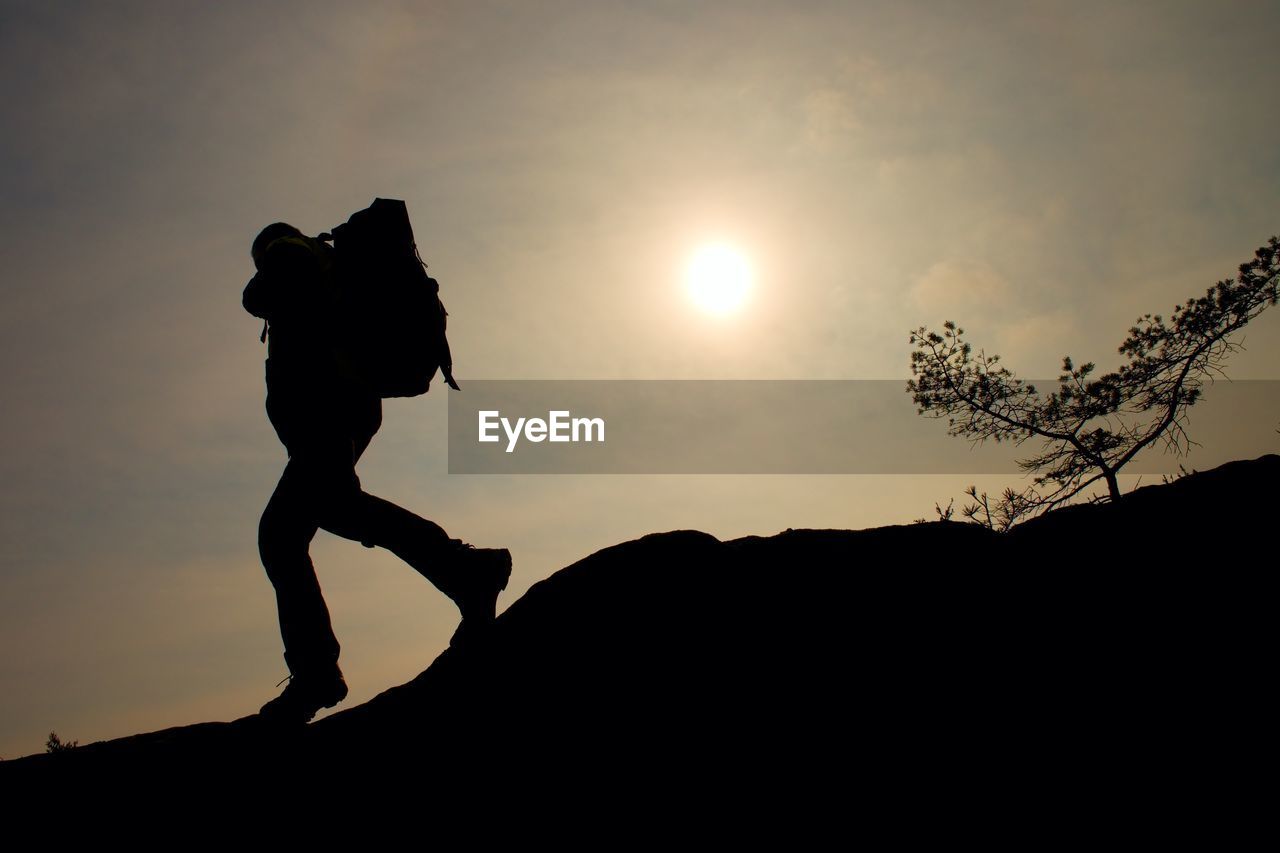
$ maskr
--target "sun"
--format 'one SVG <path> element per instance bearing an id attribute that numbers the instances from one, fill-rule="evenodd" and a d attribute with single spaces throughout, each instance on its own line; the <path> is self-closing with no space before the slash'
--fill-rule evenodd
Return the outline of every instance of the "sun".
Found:
<path id="1" fill-rule="evenodd" d="M 726 244 L 705 245 L 692 256 L 686 271 L 686 280 L 689 294 L 695 304 L 708 313 L 720 316 L 729 315 L 740 309 L 745 302 L 751 287 L 751 268 L 745 256 L 733 247 Z"/>

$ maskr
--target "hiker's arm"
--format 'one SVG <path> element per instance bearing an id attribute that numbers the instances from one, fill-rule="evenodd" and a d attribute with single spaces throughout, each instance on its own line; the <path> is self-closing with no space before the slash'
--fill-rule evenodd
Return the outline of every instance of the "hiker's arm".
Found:
<path id="1" fill-rule="evenodd" d="M 242 301 L 245 310 L 254 316 L 274 322 L 283 314 L 305 311 L 306 301 L 317 297 L 313 289 L 320 274 L 319 262 L 312 253 L 303 247 L 282 241 L 272 246 L 262 260 L 260 272 L 252 278 L 244 290 Z"/>
<path id="2" fill-rule="evenodd" d="M 243 306 L 247 312 L 256 317 L 263 319 L 269 319 L 270 309 L 270 287 L 262 273 L 257 273 L 248 283 L 243 292 L 242 301 Z"/>

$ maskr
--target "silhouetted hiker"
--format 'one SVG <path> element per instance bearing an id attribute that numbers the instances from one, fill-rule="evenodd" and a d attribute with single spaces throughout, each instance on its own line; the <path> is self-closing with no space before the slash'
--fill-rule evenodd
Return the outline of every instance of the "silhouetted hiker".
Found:
<path id="1" fill-rule="evenodd" d="M 288 452 L 289 462 L 260 520 L 259 545 L 262 562 L 275 589 L 289 683 L 281 695 L 262 706 L 260 714 L 274 722 L 303 724 L 320 709 L 334 706 L 348 694 L 338 662 L 340 647 L 307 549 L 318 528 L 352 540 L 392 550 L 458 604 L 463 619 L 452 642 L 475 635 L 494 620 L 497 597 L 508 581 L 512 562 L 508 550 L 477 549 L 449 537 L 439 525 L 362 490 L 354 467 L 382 423 L 381 397 L 360 380 L 334 345 L 341 318 L 335 310 L 334 249 L 282 222 L 263 228 L 250 250 L 258 272 L 244 289 L 243 304 L 247 312 L 265 320 L 264 339 L 270 332 L 266 370 L 268 418 Z"/>

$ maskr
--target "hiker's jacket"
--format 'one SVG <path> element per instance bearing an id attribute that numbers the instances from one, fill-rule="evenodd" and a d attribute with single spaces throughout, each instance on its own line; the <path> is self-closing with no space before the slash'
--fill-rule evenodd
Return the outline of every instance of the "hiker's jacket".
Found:
<path id="1" fill-rule="evenodd" d="M 329 390 L 339 391 L 352 382 L 349 372 L 344 370 L 334 348 L 340 320 L 336 313 L 336 288 L 332 273 L 332 249 L 319 241 L 304 237 L 287 237 L 272 241 L 262 256 L 259 271 L 245 287 L 242 304 L 249 313 L 266 321 L 268 340 L 267 380 L 269 389 L 276 391 L 302 391 L 322 394 Z"/>
<path id="2" fill-rule="evenodd" d="M 309 238 L 286 237 L 272 242 L 261 257 L 260 270 L 244 289 L 243 304 L 248 312 L 267 321 L 268 355 L 266 362 L 266 414 L 291 458 L 311 447 L 329 455 L 333 446 L 352 448 L 353 461 L 379 428 L 382 415 L 380 397 L 357 378 L 335 347 L 343 319 L 336 309 L 337 295 L 332 269 L 332 252 L 328 246 Z"/>

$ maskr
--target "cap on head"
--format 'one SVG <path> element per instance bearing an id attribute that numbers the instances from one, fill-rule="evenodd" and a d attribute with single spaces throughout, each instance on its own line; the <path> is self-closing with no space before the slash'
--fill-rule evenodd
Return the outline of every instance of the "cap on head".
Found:
<path id="1" fill-rule="evenodd" d="M 283 237 L 296 236 L 303 236 L 301 231 L 292 225 L 282 222 L 278 222 L 267 226 L 260 232 L 254 240 L 251 249 L 251 255 L 255 263 L 255 267 L 259 266 L 261 257 L 269 245 L 274 241 Z"/>

